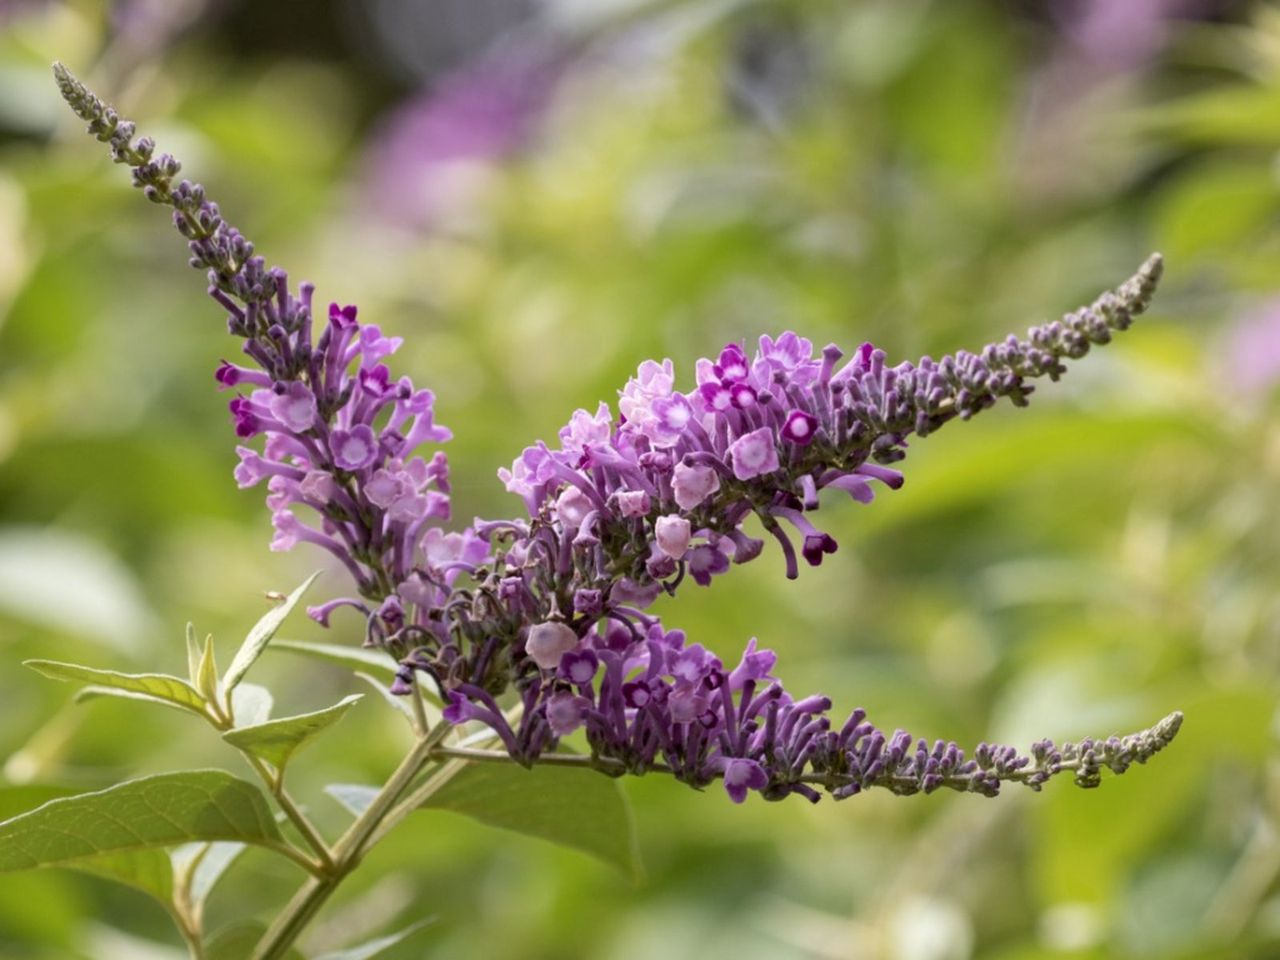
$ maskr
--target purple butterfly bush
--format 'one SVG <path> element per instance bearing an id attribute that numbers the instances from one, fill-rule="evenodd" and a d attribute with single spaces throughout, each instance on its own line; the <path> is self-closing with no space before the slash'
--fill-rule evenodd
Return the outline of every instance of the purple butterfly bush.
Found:
<path id="1" fill-rule="evenodd" d="M 827 489 L 868 504 L 878 488 L 899 489 L 908 440 L 989 408 L 1002 398 L 1024 406 L 1037 378 L 1055 380 L 1093 345 L 1105 343 L 1147 307 L 1162 269 L 1155 255 L 1125 284 L 1072 314 L 981 350 L 889 366 L 883 352 L 866 343 L 847 356 L 833 344 L 820 350 L 793 332 L 761 337 L 754 351 L 736 343 L 697 363 L 692 388 L 681 390 L 671 361 L 643 363 L 619 393 L 617 417 L 605 403 L 573 414 L 554 445 L 529 446 L 499 477 L 525 504 L 527 516 L 446 530 L 450 515 L 447 457 L 437 448 L 451 433 L 433 419 L 434 396 L 387 366 L 402 341 L 358 320 L 356 307 L 332 305 L 317 330 L 311 284 L 292 292 L 285 272 L 267 265 L 196 184 L 176 180 L 180 167 L 59 66 L 55 70 L 64 97 L 152 201 L 167 205 L 247 361 L 219 365 L 216 383 L 229 392 L 240 461 L 234 476 L 242 488 L 265 483 L 275 532 L 273 550 L 314 543 L 349 571 L 355 592 L 309 609 L 324 626 L 337 607 L 354 607 L 366 622 L 365 644 L 387 650 L 399 663 L 392 692 L 407 695 L 427 676 L 446 702 L 446 721 L 487 724 L 515 761 L 531 765 L 571 733 L 585 736 L 594 766 L 611 775 L 661 770 L 699 789 L 719 779 L 735 803 L 749 795 L 844 798 L 876 785 L 903 794 L 947 788 L 993 796 L 1004 781 L 1038 787 L 1057 772 L 1070 771 L 1081 786 L 1095 786 L 1104 766 L 1118 773 L 1167 746 L 1181 723 L 1180 713 L 1130 737 L 1067 744 L 1037 743 L 1027 757 L 1005 746 L 979 745 L 970 758 L 954 743 L 880 732 L 860 709 L 836 723 L 826 696 L 795 699 L 773 675 L 777 657 L 751 640 L 733 667 L 644 611 L 661 593 L 674 594 L 688 576 L 699 586 L 760 555 L 765 543 L 743 530 L 752 516 L 778 544 L 789 578 L 837 550 L 837 542 L 812 520 Z M 510 720 L 499 699 L 513 689 L 523 709 Z"/>

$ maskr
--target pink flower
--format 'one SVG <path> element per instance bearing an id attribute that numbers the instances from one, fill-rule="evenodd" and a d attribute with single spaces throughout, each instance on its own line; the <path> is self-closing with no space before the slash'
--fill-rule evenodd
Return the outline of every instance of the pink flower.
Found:
<path id="1" fill-rule="evenodd" d="M 735 476 L 740 480 L 747 480 L 779 470 L 779 463 L 773 431 L 766 426 L 737 438 L 728 448 L 729 459 Z"/>
<path id="2" fill-rule="evenodd" d="M 691 528 L 688 519 L 674 515 L 658 517 L 655 523 L 655 537 L 658 548 L 662 553 L 674 560 L 681 560 L 687 551 L 691 537 Z"/>
<path id="3" fill-rule="evenodd" d="M 672 487 L 675 501 L 683 510 L 692 510 L 720 489 L 720 478 L 713 467 L 698 465 L 686 465 L 682 461 L 674 466 Z"/>
<path id="4" fill-rule="evenodd" d="M 562 621 L 548 621 L 534 625 L 529 629 L 525 645 L 526 652 L 541 669 L 554 670 L 559 666 L 562 656 L 577 646 L 578 638 L 575 632 Z"/>

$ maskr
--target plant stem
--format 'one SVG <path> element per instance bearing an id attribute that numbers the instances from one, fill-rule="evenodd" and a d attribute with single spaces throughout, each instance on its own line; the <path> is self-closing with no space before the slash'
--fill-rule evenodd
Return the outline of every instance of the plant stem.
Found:
<path id="1" fill-rule="evenodd" d="M 318 864 L 309 864 L 308 870 L 314 874 L 318 865 L 319 871 L 328 871 L 334 866 L 330 849 L 318 830 L 292 798 L 284 787 L 284 770 L 272 772 L 262 760 L 246 750 L 239 750 L 242 756 L 259 777 L 286 816 L 298 831 L 317 857 Z M 234 719 L 229 710 L 224 713 L 215 700 L 210 703 L 211 711 L 205 718 L 221 733 L 234 728 Z"/>
<path id="2" fill-rule="evenodd" d="M 438 745 L 430 753 L 428 760 L 447 760 L 442 765 L 431 773 L 425 781 L 387 813 L 368 840 L 366 848 L 374 846 L 387 834 L 465 767 L 471 760 L 485 760 L 514 762 L 505 752 Z M 522 704 L 516 704 L 505 715 L 510 723 L 522 713 Z M 496 734 L 484 738 L 481 742 L 496 742 Z M 575 756 L 566 754 L 557 756 Z"/>
<path id="3" fill-rule="evenodd" d="M 420 738 L 427 734 L 430 726 L 426 715 L 424 700 L 416 686 L 410 697 L 413 709 L 413 717 L 416 733 Z"/>
<path id="4" fill-rule="evenodd" d="M 205 955 L 202 931 L 200 925 L 175 904 L 170 904 L 169 912 L 179 930 L 184 942 L 188 949 L 190 960 L 204 960 Z"/>
<path id="5" fill-rule="evenodd" d="M 273 775 L 262 761 L 247 753 L 243 753 L 250 764 L 268 787 L 279 806 L 315 853 L 322 871 L 329 871 L 333 866 L 333 857 L 328 845 L 310 820 L 296 804 L 285 789 L 283 782 L 283 771 L 278 771 Z"/>
<path id="6" fill-rule="evenodd" d="M 356 867 L 367 848 L 366 842 L 431 757 L 433 752 L 451 731 L 450 724 L 440 723 L 417 742 L 370 804 L 332 848 L 330 866 L 308 880 L 296 893 L 259 942 L 253 955 L 253 960 L 278 960 L 289 949 L 305 927 L 349 873 Z"/>
<path id="7" fill-rule="evenodd" d="M 581 767 L 608 768 L 623 770 L 623 763 L 606 758 L 594 758 L 586 754 L 554 753 L 543 753 L 537 759 L 538 765 L 572 766 Z M 433 751 L 433 756 L 437 758 L 454 758 L 474 762 L 514 762 L 506 751 L 477 749 L 460 747 L 440 747 Z M 670 769 L 660 764 L 651 764 L 647 769 L 666 772 Z"/>

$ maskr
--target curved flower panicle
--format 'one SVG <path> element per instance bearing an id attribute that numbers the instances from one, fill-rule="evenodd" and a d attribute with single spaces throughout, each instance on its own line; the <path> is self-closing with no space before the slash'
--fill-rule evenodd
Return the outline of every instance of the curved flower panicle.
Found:
<path id="1" fill-rule="evenodd" d="M 840 800 L 877 786 L 901 795 L 947 789 L 995 797 L 1004 783 L 1019 783 L 1037 791 L 1051 776 L 1070 771 L 1078 786 L 1098 786 L 1103 766 L 1121 774 L 1133 763 L 1143 763 L 1170 743 L 1180 727 L 1182 715 L 1176 712 L 1151 729 L 1128 736 L 1055 745 L 1046 739 L 1033 745 L 1027 756 L 1008 746 L 980 743 L 969 757 L 955 742 L 920 740 L 901 729 L 888 736 L 867 720 L 865 710 L 855 710 L 837 727 L 829 716 L 831 701 L 822 695 L 795 700 L 772 675 L 777 657 L 751 640 L 737 665 L 730 669 L 700 644 L 688 644 L 682 631 L 666 629 L 656 620 L 597 623 L 580 639 L 561 625 L 544 625 L 557 642 L 529 655 L 541 669 L 522 680 L 523 711 L 518 722 L 510 724 L 490 693 L 470 683 L 451 689 L 445 718 L 455 723 L 478 721 L 493 729 L 511 757 L 529 766 L 555 749 L 560 738 L 583 730 L 594 766 L 613 774 L 662 771 L 698 789 L 720 780 L 733 802 L 742 803 L 750 791 L 772 801 L 796 794 L 816 803 L 823 791 Z"/>
<path id="2" fill-rule="evenodd" d="M 812 566 L 837 549 L 836 541 L 807 519 L 825 488 L 840 490 L 862 504 L 872 501 L 875 482 L 897 490 L 903 475 L 888 465 L 904 458 L 910 435 L 926 436 L 954 418 L 967 419 L 1004 398 L 1024 406 L 1038 376 L 1056 380 L 1066 371 L 1064 360 L 1083 356 L 1093 344 L 1103 344 L 1146 308 L 1162 270 L 1162 259 L 1154 254 L 1128 282 L 1061 320 L 1031 328 L 1025 341 L 1012 336 L 981 351 L 888 366 L 884 352 L 864 343 L 847 362 L 834 344 L 815 354 L 812 343 L 792 332 L 762 337 L 752 356 L 736 343 L 696 363 L 696 387 L 687 393 L 678 392 L 673 362 L 645 361 L 620 392 L 616 423 L 603 402 L 594 415 L 578 409 L 561 433 L 559 450 L 540 443 L 525 449 L 509 470 L 498 471 L 508 490 L 522 496 L 533 520 L 551 524 L 581 552 L 596 552 L 595 566 L 639 584 L 657 583 L 671 590 L 686 572 L 703 586 L 730 565 L 756 558 L 762 545 L 742 531 L 742 521 L 754 514 L 782 549 L 788 577 L 797 577 L 799 557 Z"/>

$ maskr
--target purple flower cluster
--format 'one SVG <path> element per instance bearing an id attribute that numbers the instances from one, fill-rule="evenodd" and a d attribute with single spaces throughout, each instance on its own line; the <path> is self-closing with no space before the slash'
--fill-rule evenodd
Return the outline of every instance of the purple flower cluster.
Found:
<path id="1" fill-rule="evenodd" d="M 1058 746 L 1047 740 L 1034 744 L 1028 757 L 1007 746 L 980 744 L 970 759 L 954 742 L 917 740 L 902 729 L 887 737 L 858 708 L 837 728 L 827 714 L 832 702 L 823 695 L 794 700 L 771 674 L 777 657 L 750 641 L 737 666 L 730 670 L 699 644 L 687 644 L 682 630 L 667 631 L 657 620 L 647 618 L 640 624 L 599 621 L 579 640 L 570 630 L 558 645 L 554 670 L 533 675 L 522 687 L 523 711 L 513 727 L 493 695 L 482 688 L 465 682 L 451 690 L 445 716 L 452 723 L 478 721 L 496 732 L 510 756 L 528 766 L 555 748 L 560 738 L 583 730 L 594 764 L 606 772 L 639 774 L 659 769 L 699 789 L 719 778 L 732 801 L 742 803 L 751 790 L 772 801 L 797 793 L 816 803 L 822 787 L 838 800 L 878 785 L 899 794 L 929 793 L 943 787 L 995 797 L 1003 782 L 1016 782 L 1037 790 L 1053 775 L 1070 769 L 1081 786 L 1097 786 L 1103 765 L 1118 773 L 1134 762 L 1144 762 L 1170 742 L 1182 721 L 1176 713 L 1152 729 L 1133 736 Z"/>
<path id="2" fill-rule="evenodd" d="M 1034 388 L 1026 380 L 1043 376 L 1056 380 L 1065 370 L 1063 358 L 1078 358 L 1128 325 L 1147 306 L 1162 266 L 1153 256 L 1128 283 L 1059 321 L 1031 328 L 1025 341 L 1012 336 L 981 351 L 887 366 L 884 352 L 864 343 L 846 363 L 834 343 L 815 356 L 811 342 L 791 332 L 761 338 L 753 357 L 736 344 L 728 344 L 715 359 L 698 360 L 694 390 L 677 391 L 672 361 L 645 361 L 620 393 L 617 423 L 603 402 L 594 414 L 579 409 L 561 431 L 558 450 L 541 443 L 525 449 L 509 470 L 498 471 L 508 490 L 522 496 L 532 517 L 557 529 L 607 581 L 622 577 L 630 587 L 656 594 L 660 584 L 671 590 L 686 573 L 705 586 L 715 575 L 759 555 L 763 544 L 743 531 L 741 523 L 753 513 L 781 546 L 789 579 L 799 575 L 795 536 L 805 562 L 817 566 L 838 544 L 805 515 L 819 507 L 819 492 L 832 487 L 865 504 L 873 498 L 872 480 L 899 488 L 903 475 L 885 465 L 904 458 L 909 435 L 925 436 L 953 418 L 967 419 L 1004 397 L 1022 406 Z"/>
<path id="3" fill-rule="evenodd" d="M 1009 748 L 980 746 L 971 760 L 953 743 L 915 741 L 902 730 L 887 738 L 857 711 L 836 729 L 825 696 L 794 700 L 771 675 L 776 657 L 750 643 L 735 669 L 643 612 L 661 590 L 673 592 L 687 574 L 699 584 L 759 555 L 764 545 L 741 528 L 753 513 L 781 546 L 790 578 L 798 573 L 797 553 L 815 566 L 838 545 L 808 519 L 828 487 L 869 503 L 875 481 L 896 489 L 908 439 L 984 410 L 1003 397 L 1025 405 L 1032 378 L 1061 376 L 1064 358 L 1080 357 L 1146 308 L 1162 268 L 1156 255 L 1120 288 L 1058 321 L 971 353 L 887 366 L 884 353 L 865 343 L 847 362 L 835 345 L 815 354 L 811 343 L 792 332 L 762 338 L 752 356 L 736 343 L 697 363 L 693 389 L 677 391 L 672 362 L 645 362 L 620 392 L 616 422 L 608 406 L 576 411 L 553 449 L 542 442 L 527 449 L 500 477 L 527 505 L 530 520 L 479 521 L 460 532 L 443 532 L 449 513 L 447 461 L 438 450 L 427 459 L 416 452 L 451 435 L 434 421 L 434 397 L 383 363 L 402 342 L 358 321 L 355 308 L 331 305 L 325 327 L 314 335 L 311 286 L 292 295 L 284 272 L 267 266 L 195 183 L 173 182 L 181 166 L 133 129 L 61 67 L 55 69 L 63 95 L 152 201 L 172 207 L 175 222 L 253 366 L 222 363 L 216 374 L 220 387 L 238 391 L 230 406 L 239 438 L 263 437 L 261 450 L 242 445 L 235 479 L 243 487 L 267 482 L 277 550 L 311 542 L 335 556 L 351 573 L 361 597 L 334 599 L 309 611 L 325 625 L 336 606 L 353 605 L 366 619 L 366 644 L 383 647 L 400 662 L 392 693 L 413 694 L 420 673 L 436 681 L 453 724 L 476 719 L 492 728 L 512 758 L 531 764 L 568 735 L 583 730 L 595 764 L 612 773 L 662 769 L 699 788 L 718 778 L 738 803 L 753 789 L 772 800 L 795 793 L 817 800 L 819 786 L 841 798 L 876 784 L 903 794 L 948 787 L 991 795 L 1008 779 L 1036 787 L 1058 770 L 1075 769 L 1077 782 L 1092 786 L 1102 765 L 1119 772 L 1167 744 L 1180 717 L 1129 738 L 1053 748 L 1046 740 L 1024 758 Z M 524 710 L 513 728 L 496 699 L 515 686 Z"/>
<path id="4" fill-rule="evenodd" d="M 110 145 L 114 160 L 132 166 L 136 183 L 152 201 L 173 207 L 174 224 L 188 241 L 192 266 L 208 271 L 209 293 L 226 311 L 229 333 L 242 339 L 249 367 L 223 361 L 215 373 L 219 387 L 238 392 L 229 405 L 238 438 L 264 437 L 261 450 L 241 445 L 235 479 L 242 489 L 266 481 L 275 535 L 270 546 L 283 551 L 305 541 L 328 551 L 350 571 L 361 598 L 338 598 L 309 611 L 323 624 L 337 606 L 351 605 L 366 615 L 370 642 L 378 642 L 407 625 L 406 606 L 430 610 L 446 603 L 458 575 L 489 559 L 488 546 L 469 529 L 446 534 L 439 525 L 450 518 L 447 458 L 438 450 L 428 459 L 416 454 L 421 445 L 449 440 L 451 432 L 434 421 L 434 395 L 403 376 L 394 379 L 384 360 L 401 347 L 401 338 L 384 336 L 378 326 L 359 323 L 355 306 L 329 305 L 327 324 L 314 336 L 313 286 L 303 283 L 298 297 L 291 293 L 285 271 L 267 267 L 250 242 L 224 220 L 201 186 L 184 180 L 174 185 L 181 164 L 168 154 L 156 155 L 148 137 L 132 142 L 134 128 L 61 69 L 57 75 L 62 92 L 93 133 Z M 315 522 L 307 523 L 294 511 L 301 506 Z"/>
<path id="5" fill-rule="evenodd" d="M 427 552 L 427 541 L 442 536 L 436 522 L 449 519 L 447 458 L 439 451 L 428 461 L 413 454 L 422 443 L 448 441 L 451 432 L 433 422 L 433 393 L 416 389 L 406 376 L 393 382 L 383 359 L 398 348 L 401 339 L 384 337 L 377 326 L 358 324 L 355 307 L 330 305 L 328 323 L 314 348 L 310 347 L 310 288 L 305 286 L 293 335 L 279 339 L 282 349 L 308 357 L 302 378 L 277 380 L 272 374 L 223 362 L 216 374 L 222 388 L 245 390 L 229 403 L 239 438 L 266 435 L 262 452 L 240 445 L 235 477 L 242 489 L 266 480 L 276 534 L 272 549 L 291 549 L 299 540 L 317 544 L 345 564 L 364 594 L 376 596 L 407 580 Z M 295 506 L 306 506 L 321 518 L 320 529 L 307 525 L 292 511 Z M 282 311 L 292 304 L 280 282 Z"/>
<path id="6" fill-rule="evenodd" d="M 815 360 L 810 342 L 788 331 L 775 340 L 765 335 L 752 359 L 736 344 L 727 345 L 716 360 L 699 360 L 696 388 L 687 394 L 676 391 L 673 363 L 646 361 L 620 393 L 618 424 L 603 403 L 594 415 L 579 409 L 560 433 L 560 448 L 553 450 L 541 443 L 524 451 L 509 470 L 498 471 L 508 490 L 522 495 L 531 514 L 551 522 L 580 545 L 598 546 L 611 561 L 617 545 L 644 542 L 643 561 L 628 572 L 632 583 L 649 585 L 687 573 L 704 586 L 732 562 L 745 562 L 758 556 L 764 544 L 744 533 L 740 524 L 754 511 L 783 547 L 789 577 L 797 576 L 796 549 L 779 521 L 787 522 L 801 539 L 803 557 L 816 566 L 837 544 L 802 515 L 818 506 L 818 491 L 827 487 L 841 489 L 863 503 L 873 499 L 872 479 L 900 487 L 901 473 L 867 461 L 868 450 L 856 449 L 872 410 L 893 388 L 894 372 L 884 370 L 884 354 L 865 345 L 850 363 L 836 370 L 841 351 L 831 345 Z"/>

